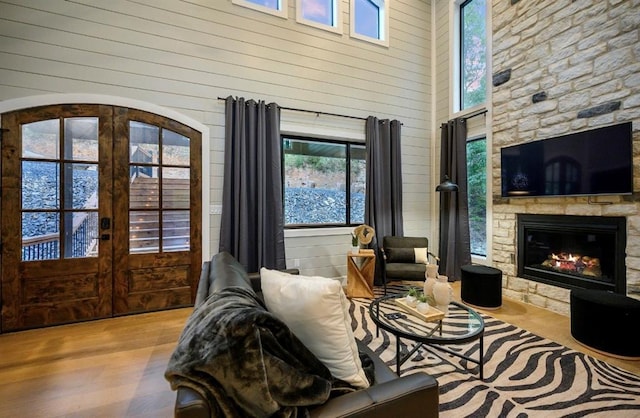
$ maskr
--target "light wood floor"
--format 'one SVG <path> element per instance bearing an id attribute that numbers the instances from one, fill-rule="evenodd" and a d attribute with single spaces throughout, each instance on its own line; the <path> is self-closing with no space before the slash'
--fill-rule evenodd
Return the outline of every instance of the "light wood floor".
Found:
<path id="1" fill-rule="evenodd" d="M 168 360 L 191 309 L 187 308 L 6 334 L 0 336 L 0 417 L 109 417 L 171 417 L 175 397 L 163 375 Z M 589 351 L 575 342 L 570 335 L 569 318 L 541 309 L 504 298 L 501 309 L 483 312 L 575 349 L 592 355 L 640 375 L 640 361 L 624 361 Z M 454 295 L 459 300 L 459 284 L 454 284 Z"/>
<path id="2" fill-rule="evenodd" d="M 81 323 L 0 335 L 0 417 L 109 417 L 172 417 L 175 397 L 163 375 L 166 365 L 191 309 L 181 309 Z"/>

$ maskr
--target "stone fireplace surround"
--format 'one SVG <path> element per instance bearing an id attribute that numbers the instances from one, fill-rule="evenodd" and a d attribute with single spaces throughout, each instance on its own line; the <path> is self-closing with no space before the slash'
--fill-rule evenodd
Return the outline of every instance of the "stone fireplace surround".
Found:
<path id="1" fill-rule="evenodd" d="M 494 196 L 493 215 L 493 265 L 503 271 L 503 296 L 525 302 L 568 316 L 570 311 L 569 298 L 570 293 L 569 289 L 531 280 L 518 276 L 517 267 L 517 214 L 552 214 L 586 216 L 620 216 L 625 218 L 627 231 L 625 264 L 626 268 L 626 295 L 640 300 L 640 211 L 634 197 L 630 196 L 607 196 L 597 198 L 597 202 L 606 202 L 611 204 L 590 203 L 587 197 L 505 199 Z"/>
<path id="2" fill-rule="evenodd" d="M 640 69 L 638 65 L 640 28 L 637 23 L 638 3 L 629 1 L 538 1 L 492 0 L 492 87 L 490 115 L 493 204 L 491 210 L 489 232 L 492 237 L 490 257 L 491 265 L 503 271 L 503 296 L 525 302 L 569 316 L 569 289 L 529 280 L 518 276 L 516 262 L 517 214 L 547 214 L 593 216 L 620 216 L 626 218 L 627 239 L 626 246 L 626 294 L 640 300 L 640 132 Z M 522 198 L 502 198 L 499 193 L 501 187 L 500 148 L 611 124 L 633 121 L 634 155 L 634 194 L 630 196 L 569 197 Z"/>

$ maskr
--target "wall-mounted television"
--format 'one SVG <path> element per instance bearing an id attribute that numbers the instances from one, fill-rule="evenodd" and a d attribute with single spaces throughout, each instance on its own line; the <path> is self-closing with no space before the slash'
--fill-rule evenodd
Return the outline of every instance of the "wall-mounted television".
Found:
<path id="1" fill-rule="evenodd" d="M 562 196 L 631 194 L 633 190 L 633 169 L 632 122 L 594 129 L 502 148 L 501 153 L 501 193 L 503 197 Z"/>

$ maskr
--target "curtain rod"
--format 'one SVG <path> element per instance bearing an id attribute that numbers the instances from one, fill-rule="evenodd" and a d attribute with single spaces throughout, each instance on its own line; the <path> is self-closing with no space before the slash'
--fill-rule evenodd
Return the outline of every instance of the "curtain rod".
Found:
<path id="1" fill-rule="evenodd" d="M 359 117 L 355 116 L 338 114 L 334 113 L 318 111 L 314 111 L 302 109 L 293 108 L 285 107 L 280 106 L 280 109 L 285 110 L 301 112 L 310 113 L 314 113 L 318 115 L 323 114 L 321 115 L 325 115 L 345 118 L 361 120 L 367 120 L 367 118 Z"/>
<path id="2" fill-rule="evenodd" d="M 316 111 L 301 109 L 287 107 L 279 106 L 278 107 L 282 110 L 296 111 L 299 112 L 312 113 L 318 115 L 325 115 L 345 118 L 361 120 L 367 120 L 367 118 L 359 117 L 355 116 L 345 115 L 320 111 Z M 218 97 L 218 100 L 226 100 L 226 98 L 220 97 Z"/>
<path id="3" fill-rule="evenodd" d="M 470 113 L 466 115 L 457 117 L 447 122 L 444 122 L 440 125 L 443 126 L 450 122 L 458 120 L 463 120 L 465 121 L 469 119 L 473 118 L 477 116 L 486 114 L 489 111 L 486 109 L 482 109 Z"/>
<path id="4" fill-rule="evenodd" d="M 476 111 L 464 116 L 461 116 L 461 119 L 468 119 L 481 115 L 485 114 L 488 112 L 487 109 L 483 109 Z"/>

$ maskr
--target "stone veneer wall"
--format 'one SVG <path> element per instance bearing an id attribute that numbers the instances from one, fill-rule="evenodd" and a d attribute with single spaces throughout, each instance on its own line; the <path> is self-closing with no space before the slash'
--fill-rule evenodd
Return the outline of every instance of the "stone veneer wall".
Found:
<path id="1" fill-rule="evenodd" d="M 569 290 L 516 277 L 516 213 L 612 216 L 625 216 L 627 220 L 627 295 L 640 299 L 640 0 L 493 0 L 493 38 L 492 149 L 493 213 L 492 217 L 494 266 L 503 270 L 503 295 L 564 314 L 569 315 Z M 597 202 L 614 202 L 608 205 L 590 204 L 587 198 L 578 197 L 558 198 L 500 198 L 500 148 L 506 146 L 619 123 L 633 121 L 634 157 L 634 196 L 602 196 L 591 199 Z"/>

